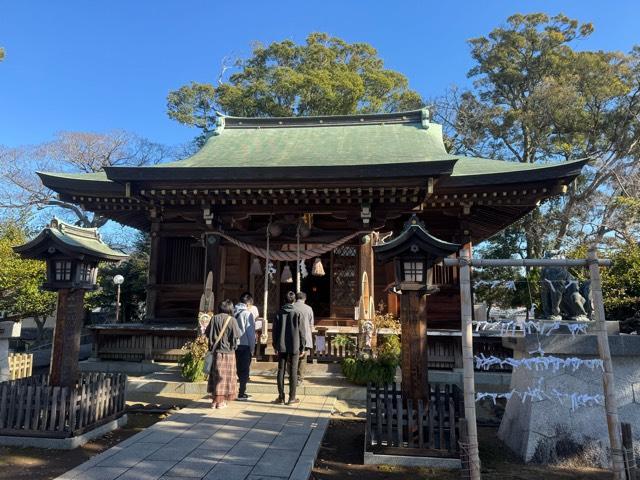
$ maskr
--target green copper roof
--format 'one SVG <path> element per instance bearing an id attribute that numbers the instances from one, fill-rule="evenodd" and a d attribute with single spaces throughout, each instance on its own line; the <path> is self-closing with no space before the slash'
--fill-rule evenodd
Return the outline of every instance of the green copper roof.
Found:
<path id="1" fill-rule="evenodd" d="M 14 247 L 14 251 L 27 258 L 43 259 L 57 250 L 74 257 L 85 255 L 104 261 L 120 261 L 128 257 L 125 253 L 111 248 L 101 240 L 97 228 L 84 228 L 64 223 L 54 218 L 49 226 L 45 228 L 34 238 L 25 244 Z"/>
<path id="2" fill-rule="evenodd" d="M 371 165 L 397 163 L 422 162 L 432 160 L 447 160 L 455 158 L 447 153 L 443 143 L 441 125 L 428 124 L 426 128 L 419 122 L 393 123 L 378 122 L 374 123 L 324 126 L 320 124 L 309 126 L 299 126 L 226 128 L 219 134 L 210 136 L 203 148 L 194 155 L 182 161 L 159 165 L 154 168 L 177 167 L 254 167 Z"/>
<path id="3" fill-rule="evenodd" d="M 147 167 L 107 167 L 105 173 L 77 174 L 40 173 L 43 183 L 54 190 L 73 195 L 88 195 L 93 190 L 116 195 L 124 195 L 124 182 L 167 180 L 176 182 L 216 180 L 220 181 L 265 180 L 268 176 L 282 179 L 305 178 L 321 180 L 328 178 L 364 178 L 371 174 L 386 177 L 413 175 L 442 177 L 442 186 L 468 186 L 488 183 L 512 183 L 522 181 L 550 180 L 578 175 L 584 162 L 564 162 L 553 164 L 527 164 L 447 154 L 441 125 L 429 122 L 428 110 L 383 114 L 282 118 L 256 118 L 220 117 L 217 128 L 198 152 L 184 160 Z"/>

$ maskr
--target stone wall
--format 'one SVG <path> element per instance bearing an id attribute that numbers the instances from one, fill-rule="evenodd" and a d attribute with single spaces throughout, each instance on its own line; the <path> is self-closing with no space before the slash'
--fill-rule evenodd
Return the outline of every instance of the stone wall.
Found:
<path id="1" fill-rule="evenodd" d="M 497 436 L 526 462 L 553 463 L 566 458 L 578 456 L 590 463 L 602 466 L 609 465 L 609 441 L 604 406 L 581 407 L 572 412 L 570 401 L 561 402 L 554 400 L 533 401 L 529 399 L 523 402 L 515 395 L 508 402 Z M 628 335 L 609 335 L 615 379 L 615 386 L 621 422 L 631 423 L 635 442 L 640 443 L 640 337 Z M 554 389 L 570 393 L 603 394 L 602 371 L 581 367 L 574 372 L 569 367 L 553 373 L 552 369 L 536 371 L 520 368 L 514 370 L 511 380 L 511 388 L 522 391 L 535 386 L 542 380 L 543 389 L 547 391 Z M 561 334 L 537 338 L 534 334 L 516 341 L 515 347 L 520 358 L 530 356 L 528 352 L 537 350 L 539 341 L 546 355 L 565 357 L 597 358 L 597 341 L 594 335 L 569 335 Z"/>

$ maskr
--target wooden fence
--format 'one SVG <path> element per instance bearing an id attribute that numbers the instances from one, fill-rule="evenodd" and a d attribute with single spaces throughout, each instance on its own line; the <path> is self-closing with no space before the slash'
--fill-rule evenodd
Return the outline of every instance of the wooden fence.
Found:
<path id="1" fill-rule="evenodd" d="M 126 374 L 88 373 L 83 374 L 74 388 L 51 386 L 47 375 L 30 377 L 0 383 L 0 435 L 23 436 L 34 436 L 54 438 L 64 438 L 77 435 L 116 418 L 124 414 L 125 402 Z"/>
<path id="2" fill-rule="evenodd" d="M 9 353 L 9 361 L 10 379 L 14 380 L 32 376 L 33 362 L 33 354 L 25 354 Z"/>
<path id="3" fill-rule="evenodd" d="M 402 399 L 400 385 L 395 383 L 381 387 L 367 385 L 367 413 L 366 436 L 367 448 L 376 453 L 403 454 L 397 449 L 411 449 L 410 455 L 450 457 L 459 457 L 460 421 L 463 411 L 462 393 L 456 385 L 442 384 L 431 384 L 430 402 L 426 406 L 422 401 L 414 402 L 410 399 Z"/>

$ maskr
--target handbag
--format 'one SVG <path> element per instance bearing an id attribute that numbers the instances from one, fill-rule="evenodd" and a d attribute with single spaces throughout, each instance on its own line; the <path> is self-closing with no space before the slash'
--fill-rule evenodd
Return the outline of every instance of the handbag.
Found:
<path id="1" fill-rule="evenodd" d="M 219 343 L 227 328 L 230 321 L 233 317 L 230 315 L 228 315 L 223 326 L 212 347 L 207 353 L 204 358 L 203 369 L 203 374 L 209 375 L 212 367 L 214 350 Z M 213 327 L 211 327 L 209 335 L 209 344 L 212 340 Z"/>

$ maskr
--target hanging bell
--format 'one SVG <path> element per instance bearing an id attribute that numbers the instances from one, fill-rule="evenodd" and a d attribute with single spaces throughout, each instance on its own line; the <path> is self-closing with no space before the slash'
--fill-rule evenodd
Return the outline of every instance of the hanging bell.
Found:
<path id="1" fill-rule="evenodd" d="M 313 264 L 312 271 L 312 275 L 315 276 L 323 276 L 325 275 L 325 271 L 321 260 L 320 257 L 316 257 Z"/>
<path id="2" fill-rule="evenodd" d="M 250 271 L 250 275 L 254 276 L 258 276 L 262 275 L 262 269 L 260 261 L 260 259 L 256 257 L 253 260 Z"/>
<path id="3" fill-rule="evenodd" d="M 293 278 L 291 270 L 288 264 L 286 264 L 283 269 L 282 271 L 281 278 L 281 283 L 293 283 Z"/>

